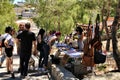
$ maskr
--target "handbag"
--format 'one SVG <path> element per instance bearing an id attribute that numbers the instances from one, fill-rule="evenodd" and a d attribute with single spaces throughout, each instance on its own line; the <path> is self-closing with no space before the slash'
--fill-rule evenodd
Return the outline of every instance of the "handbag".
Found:
<path id="1" fill-rule="evenodd" d="M 94 63 L 97 64 L 104 63 L 106 60 L 106 56 L 103 52 L 102 54 L 102 51 L 95 51 L 94 56 Z"/>
<path id="2" fill-rule="evenodd" d="M 84 54 L 82 58 L 82 63 L 83 65 L 93 67 L 94 65 L 94 59 L 93 48 L 90 48 L 86 46 L 83 47 L 87 50 L 84 50 Z"/>
<path id="3" fill-rule="evenodd" d="M 88 66 L 89 66 L 93 67 L 94 65 L 94 57 L 93 56 L 83 55 L 82 62 L 83 65 Z"/>

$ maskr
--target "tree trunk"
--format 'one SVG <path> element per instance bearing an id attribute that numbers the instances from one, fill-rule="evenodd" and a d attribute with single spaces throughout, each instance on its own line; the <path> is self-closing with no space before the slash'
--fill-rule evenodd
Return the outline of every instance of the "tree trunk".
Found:
<path id="1" fill-rule="evenodd" d="M 105 26 L 105 28 L 107 36 L 107 41 L 106 46 L 106 50 L 109 51 L 110 45 L 110 37 L 107 24 L 107 20 L 105 20 L 105 24 L 104 22 Z"/>
<path id="2" fill-rule="evenodd" d="M 108 38 L 107 41 L 106 46 L 106 50 L 109 51 L 110 49 L 110 38 Z"/>
<path id="3" fill-rule="evenodd" d="M 112 26 L 112 40 L 113 52 L 113 56 L 115 60 L 119 71 L 120 71 L 120 53 L 118 49 L 117 43 L 118 41 L 117 42 L 116 32 L 118 24 L 118 22 L 120 18 L 120 0 L 119 1 L 118 6 L 116 12 L 116 17 L 115 15 L 114 20 Z"/>
<path id="4" fill-rule="evenodd" d="M 110 45 L 110 37 L 107 25 L 107 21 L 108 17 L 107 19 L 103 20 L 103 27 L 105 27 L 105 29 L 107 37 L 106 50 L 109 51 Z"/>
<path id="5" fill-rule="evenodd" d="M 110 45 L 110 37 L 107 24 L 107 21 L 109 17 L 110 13 L 110 6 L 111 0 L 106 4 L 103 4 L 102 15 L 102 26 L 103 26 L 101 31 L 103 31 L 104 27 L 106 32 L 107 37 L 106 50 L 109 51 Z M 106 10 L 105 8 L 106 6 Z"/>

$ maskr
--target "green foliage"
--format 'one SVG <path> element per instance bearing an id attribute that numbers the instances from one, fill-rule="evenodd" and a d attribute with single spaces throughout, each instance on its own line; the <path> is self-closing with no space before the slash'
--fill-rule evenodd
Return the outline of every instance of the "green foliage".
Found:
<path id="1" fill-rule="evenodd" d="M 59 30 L 59 26 L 60 27 L 60 31 L 64 34 L 66 34 L 71 33 L 74 28 L 75 28 L 75 24 L 79 22 L 79 23 L 84 24 L 88 24 L 90 16 L 92 19 L 92 23 L 95 24 L 96 13 L 97 14 L 101 14 L 102 9 L 104 4 L 109 4 L 110 1 L 110 7 L 111 5 L 110 9 L 111 13 L 109 14 L 112 16 L 114 16 L 115 12 L 114 11 L 116 4 L 119 1 L 117 0 L 109 0 L 111 1 L 103 0 L 37 0 L 37 3 L 36 0 L 32 1 L 34 0 L 25 0 L 28 2 L 32 5 L 36 7 L 36 12 L 37 10 L 38 16 L 33 20 L 36 22 L 37 26 L 44 28 L 47 30 L 53 30 L 51 29 Z M 108 7 L 109 6 L 104 7 L 107 9 Z"/>
<path id="2" fill-rule="evenodd" d="M 15 29 L 16 26 L 15 21 L 15 17 L 16 19 L 15 14 L 13 8 L 13 4 L 12 4 L 8 1 L 3 1 L 5 2 L 0 2 L 0 21 L 1 19 L 0 24 L 0 33 L 4 33 L 4 31 L 5 27 L 9 25 L 9 26 L 13 26 Z"/>
<path id="3" fill-rule="evenodd" d="M 73 16 L 75 15 L 76 17 L 76 13 L 74 14 L 75 13 L 71 13 L 71 6 L 77 2 L 74 0 L 70 1 L 70 0 L 61 1 L 63 0 L 53 0 L 55 1 L 51 0 L 52 1 L 48 0 L 44 1 L 42 0 L 38 0 L 40 1 L 38 5 L 37 3 L 37 12 L 39 13 L 38 17 L 37 17 L 33 19 L 37 24 L 37 26 L 44 28 L 47 30 L 51 30 L 56 29 L 54 30 L 59 30 L 59 26 L 60 27 L 60 31 L 62 31 L 62 33 L 70 33 L 70 32 L 72 28 L 70 27 L 73 27 L 74 23 L 72 17 L 73 19 L 72 14 Z"/>

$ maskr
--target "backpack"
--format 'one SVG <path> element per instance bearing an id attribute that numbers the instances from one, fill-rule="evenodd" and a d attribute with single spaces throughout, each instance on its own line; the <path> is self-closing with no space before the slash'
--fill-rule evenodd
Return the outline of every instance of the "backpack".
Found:
<path id="1" fill-rule="evenodd" d="M 2 39 L 1 43 L 1 47 L 5 47 L 5 46 L 4 42 L 8 35 L 8 34 Z"/>
<path id="2" fill-rule="evenodd" d="M 5 47 L 4 40 L 5 42 L 5 38 L 3 39 L 2 40 L 1 46 L 4 47 Z"/>
<path id="3" fill-rule="evenodd" d="M 94 56 L 94 63 L 97 64 L 104 63 L 106 60 L 106 55 L 101 52 L 97 51 L 95 51 Z"/>

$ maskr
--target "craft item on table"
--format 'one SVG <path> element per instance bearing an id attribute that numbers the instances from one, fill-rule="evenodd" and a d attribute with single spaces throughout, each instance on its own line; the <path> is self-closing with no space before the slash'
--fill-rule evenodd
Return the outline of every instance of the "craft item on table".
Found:
<path id="1" fill-rule="evenodd" d="M 83 53 L 84 52 L 79 52 L 74 49 L 71 50 L 64 51 L 64 53 L 68 55 L 72 58 L 76 58 L 81 56 Z"/>
<path id="2" fill-rule="evenodd" d="M 57 43 L 56 46 L 59 47 L 67 47 L 67 44 L 61 43 Z"/>

